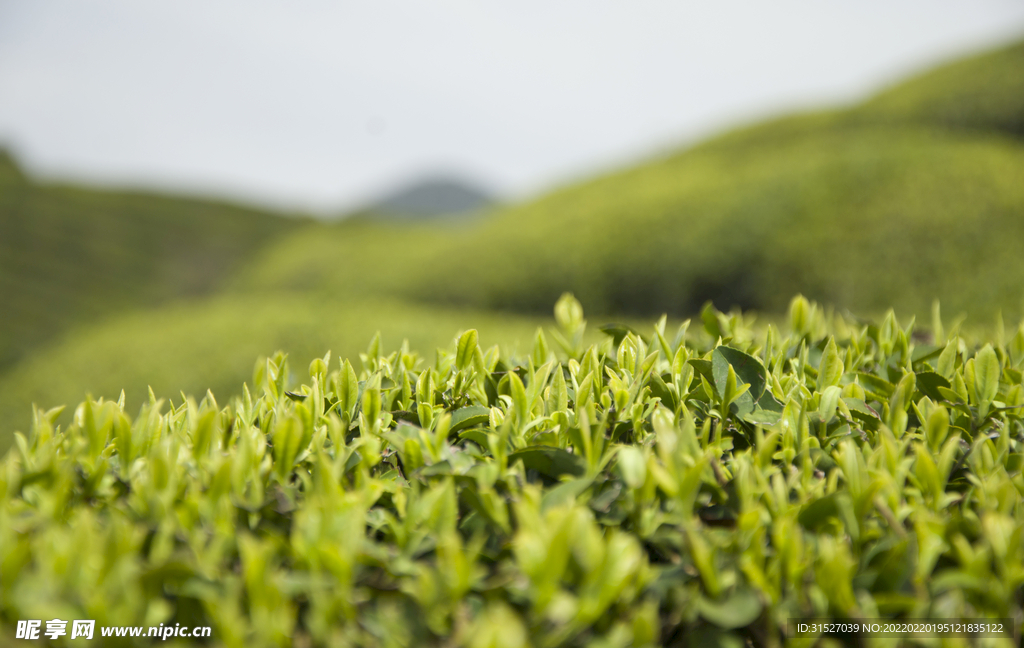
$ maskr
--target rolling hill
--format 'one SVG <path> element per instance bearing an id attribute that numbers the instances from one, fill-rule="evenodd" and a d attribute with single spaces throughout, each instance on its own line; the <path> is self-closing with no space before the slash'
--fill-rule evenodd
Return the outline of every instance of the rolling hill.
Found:
<path id="1" fill-rule="evenodd" d="M 860 115 L 872 120 L 932 123 L 945 128 L 980 131 L 996 131 L 1018 138 L 1024 138 L 1024 41 L 1001 49 L 969 57 L 932 70 L 881 93 L 868 102 L 858 111 Z"/>
<path id="2" fill-rule="evenodd" d="M 1024 314 L 1024 42 L 931 70 L 849 108 L 785 117 L 731 131 L 696 146 L 469 220 L 306 223 L 211 203 L 32 184 L 9 161 L 0 163 L 0 290 L 16 316 L 0 322 L 8 363 L 18 349 L 37 348 L 0 377 L 0 449 L 8 431 L 27 422 L 31 400 L 45 406 L 79 398 L 86 392 L 116 398 L 119 384 L 136 394 L 147 384 L 180 385 L 197 392 L 212 386 L 229 395 L 249 376 L 254 355 L 282 348 L 306 358 L 328 350 L 351 357 L 378 327 L 393 348 L 405 337 L 427 347 L 446 343 L 452 330 L 481 324 L 496 343 L 525 339 L 563 291 L 574 291 L 595 321 L 606 317 L 691 316 L 709 299 L 723 310 L 735 306 L 779 313 L 797 291 L 832 306 L 870 314 L 894 305 L 902 315 L 925 314 L 936 297 L 946 313 L 965 312 L 984 324 L 1000 309 L 1010 321 Z M 127 313 L 150 304 L 168 304 L 148 313 Z M 113 366 L 95 367 L 99 358 L 122 358 Z M 61 331 L 62 341 L 40 346 Z M 57 381 L 53 366 L 65 367 Z"/>
<path id="3" fill-rule="evenodd" d="M 730 132 L 695 147 L 500 210 L 489 219 L 440 228 L 376 228 L 340 226 L 299 231 L 274 245 L 233 287 L 243 290 L 319 290 L 329 294 L 383 292 L 422 302 L 539 313 L 546 312 L 562 290 L 573 290 L 591 311 L 643 315 L 694 313 L 707 299 L 722 307 L 780 310 L 795 292 L 853 311 L 876 311 L 895 303 L 907 312 L 925 312 L 937 296 L 953 309 L 1020 315 L 1024 269 L 1018 250 L 1024 239 L 1024 43 L 940 67 L 848 109 L 787 117 Z M 373 265 L 373 284 L 366 282 L 366 266 Z"/>
<path id="4" fill-rule="evenodd" d="M 0 320 L 0 368 L 8 365 L 78 324 L 104 319 L 137 308 L 151 307 L 177 299 L 210 294 L 262 245 L 300 226 L 300 220 L 217 202 L 133 192 L 115 192 L 36 182 L 21 171 L 10 155 L 0 151 L 0 298 L 5 314 Z"/>

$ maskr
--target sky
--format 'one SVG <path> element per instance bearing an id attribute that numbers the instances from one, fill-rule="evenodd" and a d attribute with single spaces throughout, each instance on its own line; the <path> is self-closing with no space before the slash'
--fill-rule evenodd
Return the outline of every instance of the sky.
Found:
<path id="1" fill-rule="evenodd" d="M 730 127 L 777 114 L 857 101 L 909 74 L 952 57 L 1024 37 L 1024 3 L 1019 0 L 744 0 L 505 0 L 289 0 L 0 0 L 0 144 L 12 150 L 31 172 L 44 178 L 205 194 L 281 208 L 336 214 L 426 175 L 462 176 L 512 201 L 683 146 Z"/>

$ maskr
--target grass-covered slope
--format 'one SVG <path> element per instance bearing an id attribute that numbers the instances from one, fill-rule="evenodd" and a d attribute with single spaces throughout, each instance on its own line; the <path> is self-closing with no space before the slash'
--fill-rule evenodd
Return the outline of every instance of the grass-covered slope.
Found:
<path id="1" fill-rule="evenodd" d="M 1001 131 L 1018 138 L 1024 138 L 1024 41 L 999 50 L 975 56 L 941 67 L 880 94 L 865 105 L 861 111 L 865 117 L 876 119 L 891 119 L 920 122 L 928 122 L 945 127 L 984 131 Z"/>
<path id="2" fill-rule="evenodd" d="M 829 303 L 863 312 L 898 303 L 909 312 L 924 312 L 938 295 L 949 309 L 1020 314 L 1024 268 L 1018 251 L 1024 241 L 1024 141 L 1014 134 L 1024 96 L 1024 44 L 941 68 L 850 109 L 781 119 L 728 133 L 700 146 L 549 194 L 531 202 L 499 211 L 486 221 L 431 231 L 341 226 L 299 232 L 267 254 L 248 277 L 248 287 L 321 288 L 331 293 L 365 290 L 389 292 L 417 300 L 540 312 L 564 290 L 571 289 L 599 312 L 691 314 L 710 298 L 719 305 L 781 310 L 792 293 L 799 290 Z M 366 281 L 365 267 L 374 266 L 373 282 Z"/>
<path id="3" fill-rule="evenodd" d="M 826 302 L 860 311 L 881 309 L 889 302 L 920 312 L 940 293 L 952 309 L 1020 306 L 1024 269 L 1017 251 L 1024 240 L 1024 146 L 994 138 L 969 138 L 921 129 L 847 129 L 840 126 L 763 142 L 710 145 L 652 165 L 553 196 L 492 221 L 457 243 L 459 264 L 435 265 L 435 274 L 412 290 L 440 300 L 483 302 L 490 306 L 536 310 L 568 286 L 604 312 L 693 313 L 708 299 L 722 305 L 779 311 L 792 293 L 800 289 Z"/>
<path id="4" fill-rule="evenodd" d="M 152 306 L 177 298 L 206 294 L 218 288 L 223 278 L 269 239 L 297 227 L 298 221 L 254 210 L 212 202 L 139 193 L 105 191 L 40 183 L 23 174 L 9 156 L 0 151 L 0 302 L 4 311 L 0 321 L 0 368 L 79 323 L 101 319 L 127 309 Z"/>
<path id="5" fill-rule="evenodd" d="M 792 303 L 789 329 L 749 329 L 742 317 L 708 313 L 703 328 L 625 333 L 590 348 L 581 343 L 582 309 L 566 298 L 555 308 L 560 330 L 519 357 L 484 349 L 472 329 L 433 361 L 406 349 L 389 353 L 374 348 L 355 364 L 327 359 L 292 364 L 296 382 L 280 357 L 263 363 L 243 397 L 149 400 L 140 410 L 112 402 L 85 401 L 69 426 L 54 427 L 55 412 L 38 412 L 34 427 L 0 463 L 0 636 L 12 637 L 16 620 L 95 619 L 97 638 L 106 626 L 210 628 L 213 646 L 470 646 L 475 648 L 819 645 L 817 633 L 798 639 L 789 619 L 1003 619 L 1002 639 L 979 645 L 1014 646 L 1024 603 L 1024 390 L 1024 330 L 997 344 L 902 325 L 891 315 L 871 325 L 829 317 L 800 298 Z M 862 645 L 861 638 L 843 632 L 840 645 Z"/>

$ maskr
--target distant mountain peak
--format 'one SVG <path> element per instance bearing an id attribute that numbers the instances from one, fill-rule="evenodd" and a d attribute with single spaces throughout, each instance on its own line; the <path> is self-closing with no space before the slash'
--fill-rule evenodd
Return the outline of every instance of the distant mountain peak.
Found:
<path id="1" fill-rule="evenodd" d="M 447 215 L 463 214 L 481 210 L 491 205 L 496 201 L 494 195 L 477 185 L 463 179 L 451 176 L 428 176 L 407 185 L 367 206 L 361 212 L 385 215 L 416 217 L 431 217 Z"/>

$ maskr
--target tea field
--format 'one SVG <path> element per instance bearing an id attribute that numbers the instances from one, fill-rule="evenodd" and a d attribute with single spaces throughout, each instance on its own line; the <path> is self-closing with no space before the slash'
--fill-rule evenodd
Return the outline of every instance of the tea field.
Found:
<path id="1" fill-rule="evenodd" d="M 887 90 L 860 105 L 840 110 L 785 117 L 727 133 L 688 149 L 555 191 L 529 202 L 504 208 L 480 221 L 442 228 L 376 228 L 343 224 L 298 230 L 271 246 L 232 286 L 241 290 L 310 290 L 333 294 L 377 290 L 412 300 L 543 314 L 564 290 L 571 290 L 596 313 L 691 316 L 709 299 L 724 310 L 735 306 L 780 314 L 795 293 L 859 313 L 882 314 L 890 306 L 924 317 L 937 298 L 950 313 L 964 311 L 988 322 L 999 308 L 1012 319 L 1024 315 L 1024 266 L 1019 255 L 1024 229 L 1024 42 L 1002 50 L 952 63 Z M 366 282 L 364 268 L 374 265 L 374 281 Z"/>
<path id="2" fill-rule="evenodd" d="M 990 324 L 1000 310 L 1009 322 L 1024 316 L 1024 264 L 1019 253 L 1024 234 L 1024 42 L 930 70 L 849 108 L 784 117 L 725 133 L 707 142 L 471 219 L 383 222 L 366 218 L 324 223 L 211 201 L 76 187 L 37 180 L 0 154 L 0 450 L 9 446 L 13 430 L 28 430 L 32 402 L 47 406 L 92 395 L 115 398 L 124 387 L 132 404 L 153 387 L 235 395 L 254 358 L 282 349 L 299 358 L 332 350 L 350 359 L 378 329 L 391 345 L 407 337 L 425 354 L 447 342 L 453 330 L 475 327 L 499 344 L 527 343 L 562 291 L 571 290 L 603 321 L 693 316 L 709 300 L 725 311 L 735 306 L 777 317 L 796 293 L 857 314 L 879 317 L 892 305 L 906 316 L 926 317 L 937 297 L 950 315 L 964 313 L 972 329 Z"/>
<path id="3" fill-rule="evenodd" d="M 936 641 L 795 636 L 788 620 L 802 616 L 852 621 L 869 618 L 1010 619 L 1019 632 L 1024 602 L 1024 327 L 989 340 L 971 339 L 936 316 L 928 328 L 890 314 L 870 323 L 834 315 L 800 297 L 793 300 L 783 325 L 753 326 L 744 314 L 705 310 L 699 323 L 605 328 L 600 342 L 588 344 L 582 306 L 568 294 L 555 307 L 557 327 L 537 334 L 532 345 L 510 354 L 483 343 L 477 330 L 464 330 L 436 356 L 372 342 L 357 359 L 274 357 L 260 361 L 240 396 L 151 394 L 139 409 L 115 400 L 88 400 L 76 406 L 70 425 L 54 425 L 59 411 L 38 409 L 31 428 L 0 463 L 0 631 L 10 636 L 18 619 L 95 619 L 98 625 L 212 627 L 212 646 L 687 646 L 936 645 Z M 944 639 L 942 645 L 1019 645 L 1019 639 Z"/>
<path id="4" fill-rule="evenodd" d="M 0 152 L 0 646 L 22 619 L 95 619 L 98 626 L 210 626 L 209 646 L 773 646 L 1019 645 L 1024 609 L 1024 324 L 1024 78 L 1024 42 L 936 68 L 847 108 L 780 117 L 472 219 L 324 222 L 208 200 L 78 187 L 38 180 Z M 872 619 L 1010 619 L 1016 639 L 796 636 L 789 619 L 813 617 L 844 621 Z"/>

